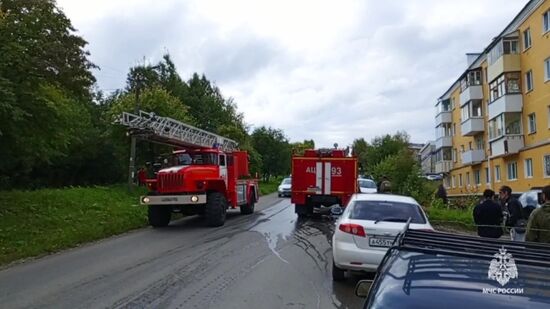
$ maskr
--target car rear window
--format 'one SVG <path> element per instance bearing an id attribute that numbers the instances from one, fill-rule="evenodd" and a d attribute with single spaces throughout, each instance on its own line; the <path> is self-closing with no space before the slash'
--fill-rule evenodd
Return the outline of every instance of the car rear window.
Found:
<path id="1" fill-rule="evenodd" d="M 375 185 L 374 181 L 366 180 L 359 180 L 359 186 L 363 188 L 376 188 L 376 183 Z"/>
<path id="2" fill-rule="evenodd" d="M 396 222 L 405 222 L 411 217 L 411 223 L 421 224 L 425 224 L 426 220 L 418 205 L 409 203 L 394 202 L 388 201 L 355 201 L 350 212 L 350 219 Z"/>

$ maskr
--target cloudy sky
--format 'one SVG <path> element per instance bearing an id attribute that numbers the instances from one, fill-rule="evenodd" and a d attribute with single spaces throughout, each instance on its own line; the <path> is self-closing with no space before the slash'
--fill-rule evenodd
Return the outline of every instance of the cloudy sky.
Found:
<path id="1" fill-rule="evenodd" d="M 378 135 L 404 130 L 408 132 L 413 142 L 424 142 L 434 138 L 434 103 L 466 67 L 466 53 L 481 51 L 511 20 L 528 0 L 430 0 L 390 1 L 368 0 L 164 0 L 160 1 L 132 0 L 96 0 L 92 1 L 58 0 L 60 6 L 83 37 L 88 41 L 92 61 L 102 69 L 95 72 L 99 88 L 108 92 L 123 87 L 128 68 L 140 63 L 156 63 L 165 52 L 170 53 L 182 77 L 187 80 L 193 72 L 203 73 L 220 87 L 224 95 L 234 98 L 251 127 L 265 125 L 282 129 L 291 141 L 314 139 L 318 146 L 347 145 L 360 136 L 369 140 Z"/>

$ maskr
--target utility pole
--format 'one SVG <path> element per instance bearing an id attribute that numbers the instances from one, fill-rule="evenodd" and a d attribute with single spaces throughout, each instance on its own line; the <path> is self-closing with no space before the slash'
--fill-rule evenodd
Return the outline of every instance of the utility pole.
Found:
<path id="1" fill-rule="evenodd" d="M 134 185 L 135 172 L 136 144 L 136 138 L 133 134 L 131 137 L 131 145 L 129 162 L 128 185 L 128 189 L 131 191 Z M 134 114 L 138 115 L 139 111 L 139 101 L 141 86 L 141 74 L 137 70 L 135 78 L 135 99 Z"/>

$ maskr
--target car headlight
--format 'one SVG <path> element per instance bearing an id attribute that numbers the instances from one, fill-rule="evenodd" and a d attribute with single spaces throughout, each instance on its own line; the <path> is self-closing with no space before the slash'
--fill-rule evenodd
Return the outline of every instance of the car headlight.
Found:
<path id="1" fill-rule="evenodd" d="M 150 201 L 151 200 L 147 197 L 145 197 L 142 199 L 143 203 L 149 203 Z"/>
<path id="2" fill-rule="evenodd" d="M 282 191 L 283 190 L 281 186 L 279 186 L 278 189 L 278 191 Z"/>
<path id="3" fill-rule="evenodd" d="M 192 196 L 191 197 L 191 202 L 197 203 L 199 201 L 199 197 L 195 195 L 194 195 Z"/>

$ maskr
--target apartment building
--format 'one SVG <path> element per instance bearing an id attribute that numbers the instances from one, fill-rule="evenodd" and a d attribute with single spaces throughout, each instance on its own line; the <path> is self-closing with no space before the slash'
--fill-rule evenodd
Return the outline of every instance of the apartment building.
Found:
<path id="1" fill-rule="evenodd" d="M 436 104 L 435 172 L 445 174 L 444 183 L 449 193 L 454 195 L 480 193 L 487 188 L 497 189 L 502 185 L 509 185 L 516 192 L 524 192 L 535 186 L 550 185 L 550 0 L 531 0 L 496 38 L 480 54 L 468 54 L 468 67 L 440 98 Z"/>
<path id="2" fill-rule="evenodd" d="M 434 153 L 435 149 L 435 145 L 433 141 L 428 141 L 420 151 L 419 153 L 420 159 L 420 164 L 423 175 L 435 173 L 435 158 Z"/>

